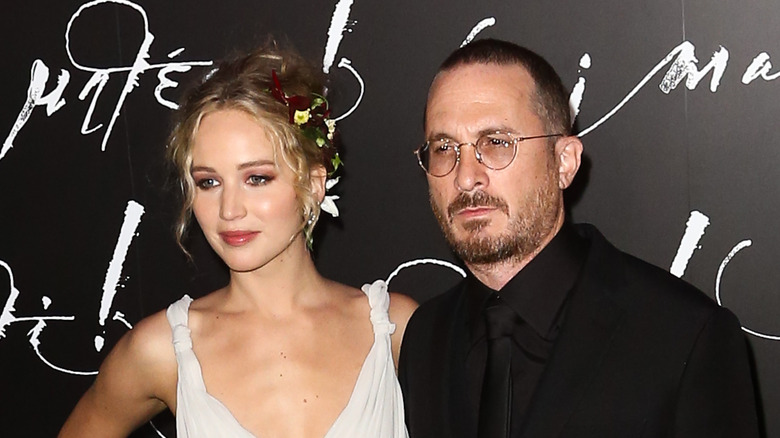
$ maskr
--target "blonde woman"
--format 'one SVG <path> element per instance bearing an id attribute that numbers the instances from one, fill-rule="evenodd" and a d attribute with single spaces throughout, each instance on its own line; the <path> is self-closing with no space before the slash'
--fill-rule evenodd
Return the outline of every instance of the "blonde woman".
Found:
<path id="1" fill-rule="evenodd" d="M 339 161 L 332 140 L 333 129 L 319 71 L 296 54 L 270 46 L 221 64 L 205 81 L 190 92 L 181 106 L 168 149 L 171 162 L 177 167 L 185 202 L 177 231 L 180 242 L 193 215 L 212 248 L 231 271 L 228 285 L 194 301 L 186 295 L 164 311 L 144 319 L 119 342 L 101 366 L 99 376 L 74 409 L 59 435 L 63 437 L 124 437 L 165 408 L 175 413 L 178 437 L 406 437 L 402 399 L 395 372 L 403 331 L 416 303 L 403 295 L 388 294 L 382 282 L 364 286 L 362 291 L 321 277 L 314 265 L 306 243 L 319 216 L 328 174 Z"/>

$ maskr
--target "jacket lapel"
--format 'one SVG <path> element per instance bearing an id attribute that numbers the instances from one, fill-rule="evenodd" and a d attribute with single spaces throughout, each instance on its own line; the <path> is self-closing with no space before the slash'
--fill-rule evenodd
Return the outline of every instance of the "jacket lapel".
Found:
<path id="1" fill-rule="evenodd" d="M 580 279 L 571 297 L 564 323 L 552 354 L 536 389 L 519 436 L 532 438 L 558 437 L 599 368 L 621 321 L 623 310 L 613 296 L 622 281 L 619 252 L 600 235 L 591 236 L 591 247 Z"/>

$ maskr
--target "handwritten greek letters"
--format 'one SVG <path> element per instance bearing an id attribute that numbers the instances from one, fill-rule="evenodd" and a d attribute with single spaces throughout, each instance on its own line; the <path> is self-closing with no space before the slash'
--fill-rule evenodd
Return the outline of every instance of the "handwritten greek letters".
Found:
<path id="1" fill-rule="evenodd" d="M 158 83 L 154 90 L 154 97 L 160 105 L 173 109 L 177 108 L 176 104 L 163 97 L 163 90 L 178 86 L 177 82 L 169 78 L 170 74 L 187 72 L 194 66 L 209 66 L 213 64 L 212 60 L 196 61 L 166 62 L 154 64 L 149 63 L 149 51 L 155 36 L 149 31 L 149 20 L 144 9 L 131 1 L 123 0 L 96 0 L 83 4 L 69 19 L 65 34 L 65 48 L 68 58 L 75 69 L 93 74 L 78 94 L 79 100 L 85 100 L 92 92 L 92 97 L 80 131 L 84 135 L 89 135 L 104 127 L 103 123 L 93 123 L 92 119 L 96 105 L 106 85 L 113 75 L 121 73 L 126 74 L 125 81 L 102 138 L 101 150 L 105 151 L 115 123 L 128 96 L 138 85 L 139 76 L 147 71 L 159 70 L 157 75 Z M 143 21 L 143 39 L 134 57 L 134 62 L 130 66 L 96 67 L 82 64 L 74 55 L 71 43 L 71 34 L 83 11 L 108 4 L 127 6 L 140 15 Z M 31 79 L 27 98 L 14 125 L 6 138 L 0 151 L 1 161 L 13 146 L 13 141 L 28 119 L 36 106 L 46 105 L 48 117 L 66 104 L 62 96 L 69 82 L 70 73 L 63 68 L 58 78 L 56 88 L 44 97 L 43 92 L 49 77 L 49 69 L 43 61 L 35 59 L 31 71 Z M 169 58 L 175 58 L 185 50 L 181 48 L 169 53 Z"/>
<path id="2" fill-rule="evenodd" d="M 33 63 L 31 69 L 31 78 L 27 93 L 27 98 L 9 134 L 6 138 L 0 151 L 0 161 L 13 146 L 13 141 L 18 133 L 28 120 L 34 108 L 41 105 L 46 105 L 47 116 L 50 116 L 65 104 L 62 94 L 70 79 L 70 75 L 68 71 L 62 69 L 57 79 L 57 87 L 45 96 L 43 96 L 44 90 L 49 77 L 49 70 L 43 61 L 36 59 Z"/>
<path id="3" fill-rule="evenodd" d="M 772 64 L 770 61 L 770 56 L 766 52 L 762 52 L 756 56 L 746 70 L 742 77 L 742 83 L 747 85 L 760 77 L 767 81 L 771 81 L 780 77 L 780 72 L 769 74 L 772 68 Z"/>
<path id="4" fill-rule="evenodd" d="M 705 77 L 711 73 L 709 88 L 712 93 L 717 92 L 729 62 L 729 51 L 723 46 L 713 53 L 708 63 L 699 70 L 698 66 L 699 62 L 695 55 L 695 45 L 689 41 L 684 41 L 673 49 L 660 61 L 626 94 L 624 98 L 609 111 L 595 122 L 577 134 L 582 137 L 590 133 L 612 117 L 630 101 L 654 76 L 668 65 L 669 67 L 659 83 L 659 88 L 664 94 L 668 94 L 684 81 L 687 89 L 694 90 Z M 742 83 L 746 85 L 759 77 L 769 81 L 774 80 L 780 77 L 780 73 L 768 74 L 772 67 L 768 54 L 761 52 L 750 64 L 742 77 Z M 584 78 L 581 77 L 574 89 L 575 98 L 572 103 L 581 103 L 585 88 Z M 576 108 L 578 113 L 579 104 Z"/>
<path id="5" fill-rule="evenodd" d="M 34 326 L 27 334 L 29 337 L 29 343 L 37 356 L 43 363 L 56 371 L 68 374 L 79 375 L 93 375 L 98 373 L 95 371 L 80 371 L 68 369 L 56 365 L 46 359 L 41 351 L 41 342 L 40 338 L 44 328 L 47 327 L 47 321 L 71 321 L 75 320 L 75 316 L 56 315 L 38 316 L 16 316 L 17 309 L 15 309 L 16 302 L 22 292 L 15 285 L 12 267 L 4 261 L 0 259 L 0 267 L 4 269 L 9 278 L 8 289 L 9 293 L 0 316 L 0 341 L 7 336 L 6 331 L 7 327 L 14 323 L 27 322 L 35 322 Z M 52 301 L 49 298 L 44 296 L 42 300 L 44 310 L 47 310 Z"/>
<path id="6" fill-rule="evenodd" d="M 143 206 L 131 199 L 127 204 L 119 237 L 106 273 L 98 319 L 100 326 L 104 326 L 114 298 L 120 285 L 120 280 L 122 269 L 128 250 L 144 212 Z M 9 295 L 0 314 L 0 340 L 6 336 L 5 330 L 10 324 L 28 321 L 37 322 L 28 334 L 31 346 L 41 361 L 54 370 L 68 374 L 81 375 L 93 375 L 98 371 L 78 371 L 59 366 L 46 359 L 40 350 L 42 330 L 47 327 L 47 321 L 74 321 L 76 316 L 28 316 L 20 317 L 16 316 L 15 304 L 20 294 L 20 290 L 15 286 L 12 267 L 0 259 L 0 267 L 4 268 L 9 278 Z M 133 328 L 121 312 L 116 312 L 113 319 L 121 322 L 129 328 Z M 98 352 L 102 350 L 104 343 L 103 335 L 97 335 L 95 339 L 95 348 Z M 48 310 L 52 300 L 44 295 L 42 300 L 44 311 Z"/>

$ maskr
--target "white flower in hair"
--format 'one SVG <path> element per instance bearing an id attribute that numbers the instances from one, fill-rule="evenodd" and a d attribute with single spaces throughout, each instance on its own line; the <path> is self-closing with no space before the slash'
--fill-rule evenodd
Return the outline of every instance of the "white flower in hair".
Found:
<path id="1" fill-rule="evenodd" d="M 320 206 L 322 211 L 329 213 L 332 217 L 339 217 L 339 212 L 337 207 L 335 201 L 339 199 L 339 195 L 326 195 L 322 202 Z M 329 190 L 339 182 L 340 176 L 332 179 L 328 179 L 326 182 L 326 192 Z"/>
<path id="2" fill-rule="evenodd" d="M 333 139 L 336 127 L 336 121 L 333 119 L 326 119 L 325 121 L 326 127 L 327 125 L 328 131 L 327 138 L 332 141 Z"/>

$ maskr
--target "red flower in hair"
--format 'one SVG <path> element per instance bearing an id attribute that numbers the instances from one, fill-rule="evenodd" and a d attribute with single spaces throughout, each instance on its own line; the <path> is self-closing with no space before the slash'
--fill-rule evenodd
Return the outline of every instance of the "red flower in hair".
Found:
<path id="1" fill-rule="evenodd" d="M 322 150 L 328 172 L 327 190 L 337 183 L 339 178 L 331 177 L 342 164 L 340 157 L 333 143 L 335 128 L 335 120 L 329 119 L 330 113 L 329 105 L 325 97 L 314 93 L 311 97 L 298 95 L 287 96 L 282 89 L 280 81 L 275 70 L 271 70 L 273 85 L 269 91 L 274 98 L 288 107 L 289 123 L 299 128 L 304 136 L 314 141 Z M 338 210 L 335 204 L 336 195 L 327 195 L 321 205 L 322 209 L 334 216 L 338 216 Z M 306 243 L 311 247 L 311 240 Z"/>
<path id="2" fill-rule="evenodd" d="M 338 152 L 333 145 L 333 137 L 336 127 L 335 120 L 329 119 L 330 111 L 327 100 L 322 96 L 315 94 L 311 97 L 298 95 L 288 96 L 282 89 L 282 84 L 275 70 L 271 70 L 271 77 L 273 84 L 269 91 L 274 98 L 288 107 L 290 124 L 298 126 L 306 137 L 312 139 L 320 147 L 330 147 L 326 154 L 331 167 L 327 170 L 332 174 L 342 164 Z"/>

